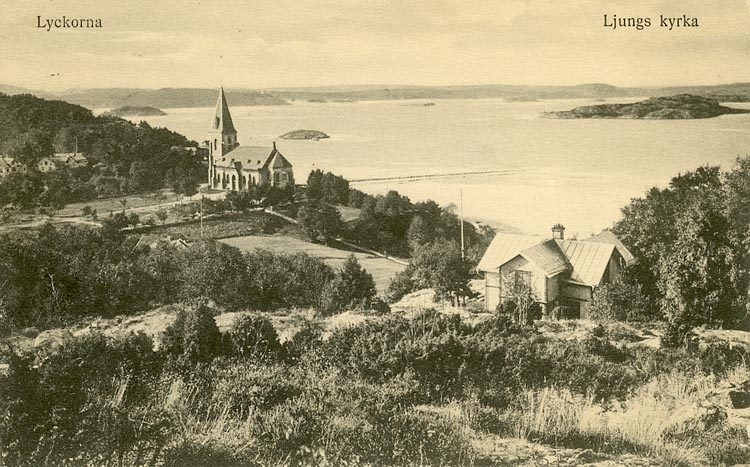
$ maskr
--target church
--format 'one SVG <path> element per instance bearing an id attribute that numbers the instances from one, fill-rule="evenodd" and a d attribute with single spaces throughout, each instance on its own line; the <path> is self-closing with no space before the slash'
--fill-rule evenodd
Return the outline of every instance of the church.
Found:
<path id="1" fill-rule="evenodd" d="M 257 146 L 242 146 L 238 143 L 237 134 L 229 110 L 222 86 L 220 91 L 214 117 L 211 124 L 208 143 L 209 151 L 208 184 L 210 188 L 231 191 L 241 191 L 246 190 L 253 186 L 262 186 L 269 185 L 276 188 L 294 187 L 294 181 L 292 164 L 279 152 L 274 141 L 272 148 Z"/>

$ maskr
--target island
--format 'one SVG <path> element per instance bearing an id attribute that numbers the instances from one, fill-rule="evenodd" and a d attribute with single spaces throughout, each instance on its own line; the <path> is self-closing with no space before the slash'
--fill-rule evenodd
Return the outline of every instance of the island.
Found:
<path id="1" fill-rule="evenodd" d="M 289 140 L 317 140 L 327 138 L 330 136 L 318 130 L 308 130 L 300 129 L 298 130 L 291 131 L 280 136 L 279 138 Z"/>
<path id="2" fill-rule="evenodd" d="M 680 94 L 664 97 L 655 97 L 639 102 L 627 104 L 605 104 L 577 107 L 568 111 L 545 112 L 542 116 L 548 118 L 577 119 L 587 118 L 633 119 L 698 119 L 715 117 L 726 114 L 750 113 L 750 109 L 740 109 L 723 106 L 715 99 L 689 94 Z"/>
<path id="3" fill-rule="evenodd" d="M 102 115 L 107 116 L 125 117 L 140 116 L 163 116 L 168 114 L 157 108 L 146 106 L 122 106 L 103 113 Z"/>

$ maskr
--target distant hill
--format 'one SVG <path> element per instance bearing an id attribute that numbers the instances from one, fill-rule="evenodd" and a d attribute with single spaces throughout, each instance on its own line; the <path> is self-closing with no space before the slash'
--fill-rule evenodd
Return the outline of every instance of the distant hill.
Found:
<path id="1" fill-rule="evenodd" d="M 216 89 L 202 88 L 165 88 L 156 90 L 150 89 L 133 89 L 114 88 L 110 89 L 90 89 L 67 91 L 59 96 L 63 100 L 90 108 L 110 108 L 127 106 L 169 108 L 210 107 L 215 106 L 218 93 Z M 272 94 L 266 92 L 245 90 L 241 91 L 230 91 L 225 92 L 229 106 L 275 105 L 287 105 L 286 101 Z"/>
<path id="2" fill-rule="evenodd" d="M 720 105 L 716 99 L 688 94 L 679 94 L 672 96 L 651 98 L 640 102 L 629 104 L 605 104 L 577 107 L 568 111 L 549 112 L 544 114 L 545 117 L 553 118 L 572 119 L 612 118 L 623 119 L 692 119 L 711 118 L 726 114 L 750 113 L 750 110 L 733 108 Z"/>
<path id="3" fill-rule="evenodd" d="M 691 94 L 715 99 L 721 102 L 750 102 L 750 83 L 738 83 L 703 86 L 660 87 L 619 87 L 603 83 L 590 83 L 572 86 L 477 85 L 455 86 L 369 85 L 354 85 L 307 87 L 287 87 L 262 90 L 240 89 L 228 90 L 226 96 L 231 106 L 284 105 L 291 101 L 324 102 L 350 102 L 370 100 L 445 99 L 503 99 L 510 102 L 533 101 L 547 99 L 590 99 L 642 97 L 646 96 L 663 97 L 678 94 Z M 165 88 L 161 89 L 119 88 L 72 89 L 55 95 L 13 86 L 0 85 L 0 91 L 9 94 L 31 93 L 40 97 L 59 99 L 91 109 L 130 106 L 145 106 L 163 109 L 182 107 L 213 107 L 216 102 L 217 90 L 213 88 Z"/>
<path id="4" fill-rule="evenodd" d="M 163 116 L 168 114 L 157 108 L 145 106 L 125 106 L 123 107 L 119 107 L 103 113 L 102 115 L 109 116 L 123 117 L 144 116 Z"/>
<path id="5" fill-rule="evenodd" d="M 33 90 L 21 87 L 3 84 L 0 84 L 0 93 L 10 95 L 31 94 L 43 98 L 54 98 L 54 95 L 43 91 Z"/>

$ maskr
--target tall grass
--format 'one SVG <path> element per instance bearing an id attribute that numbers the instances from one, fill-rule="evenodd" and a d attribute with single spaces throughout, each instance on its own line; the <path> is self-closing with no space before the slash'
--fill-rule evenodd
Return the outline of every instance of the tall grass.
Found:
<path id="1" fill-rule="evenodd" d="M 703 465 L 709 461 L 704 445 L 695 441 L 670 441 L 664 436 L 668 429 L 693 414 L 690 408 L 718 384 L 714 379 L 681 372 L 672 372 L 655 378 L 620 404 L 606 408 L 594 403 L 592 398 L 573 394 L 568 389 L 548 388 L 524 391 L 509 412 L 505 414 L 509 434 L 515 437 L 574 447 L 584 447 L 603 452 L 617 453 L 628 452 L 659 459 L 663 464 L 672 466 Z M 749 374 L 747 368 L 733 370 L 729 377 L 735 380 L 741 380 Z"/>

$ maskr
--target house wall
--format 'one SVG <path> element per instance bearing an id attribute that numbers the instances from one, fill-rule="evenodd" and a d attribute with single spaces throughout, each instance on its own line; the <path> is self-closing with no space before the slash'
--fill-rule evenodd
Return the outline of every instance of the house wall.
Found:
<path id="1" fill-rule="evenodd" d="M 509 298 L 506 287 L 509 288 L 513 286 L 513 283 L 505 284 L 506 281 L 515 281 L 513 271 L 527 271 L 531 273 L 531 287 L 538 301 L 543 303 L 547 303 L 547 284 L 545 272 L 521 256 L 518 256 L 504 265 L 500 269 L 500 296 L 503 298 Z"/>
<path id="2" fill-rule="evenodd" d="M 592 293 L 592 288 L 588 286 L 575 284 L 566 283 L 563 286 L 562 296 L 569 301 L 574 301 L 579 304 L 580 318 L 584 318 L 588 317 L 588 311 Z"/>
<path id="3" fill-rule="evenodd" d="M 559 281 L 562 274 L 558 274 L 557 276 L 551 277 L 546 278 L 547 303 L 551 306 L 556 306 L 560 293 L 560 286 Z"/>
<path id="4" fill-rule="evenodd" d="M 616 249 L 615 249 L 609 260 L 608 265 L 602 277 L 602 279 L 598 285 L 600 286 L 606 284 L 614 282 L 620 279 L 622 275 L 625 263 L 622 257 Z"/>
<path id="5" fill-rule="evenodd" d="M 485 282 L 485 309 L 488 311 L 494 311 L 500 302 L 500 276 L 498 272 L 484 272 Z"/>

